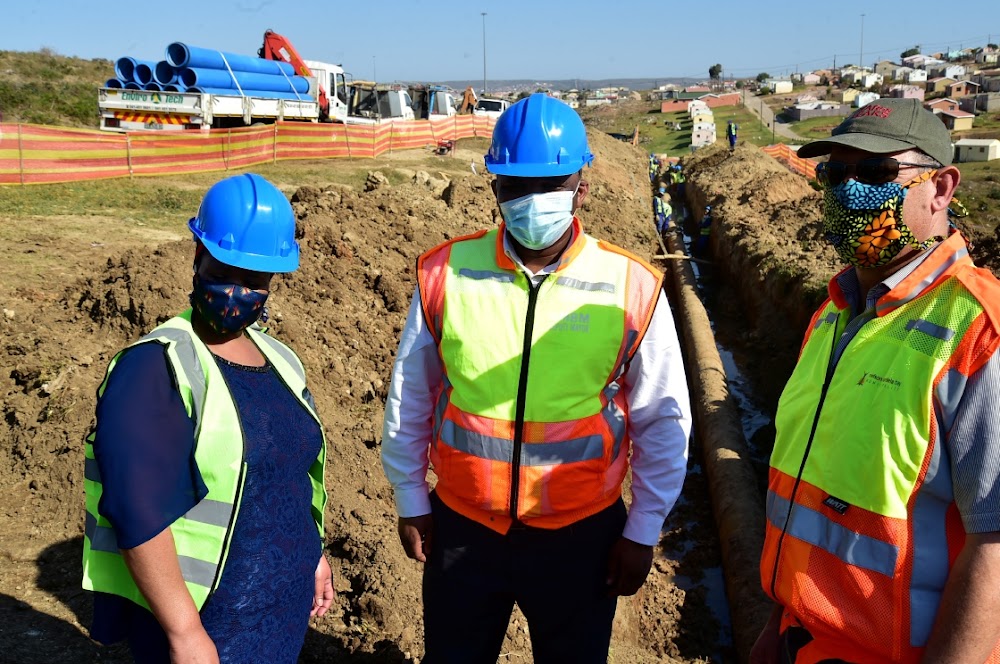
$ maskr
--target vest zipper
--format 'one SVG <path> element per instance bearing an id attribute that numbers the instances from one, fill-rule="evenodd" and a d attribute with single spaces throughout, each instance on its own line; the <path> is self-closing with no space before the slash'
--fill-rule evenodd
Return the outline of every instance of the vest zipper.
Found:
<path id="1" fill-rule="evenodd" d="M 533 284 L 531 279 L 527 279 L 528 285 L 528 306 L 525 319 L 525 325 L 522 350 L 522 356 L 516 401 L 511 478 L 510 516 L 514 521 L 518 522 L 517 512 L 519 488 L 519 474 L 521 463 L 521 452 L 523 440 L 524 416 L 526 405 L 526 395 L 534 320 L 538 294 L 541 287 L 548 275 L 543 275 L 539 281 L 537 286 Z"/>
<path id="2" fill-rule="evenodd" d="M 770 593 L 772 597 L 776 597 L 776 581 L 782 546 L 790 520 L 791 512 L 794 508 L 795 498 L 816 432 L 823 405 L 836 367 L 836 363 L 843 351 L 837 353 L 839 342 L 837 335 L 833 335 L 833 342 L 831 347 L 829 365 L 816 409 L 810 433 L 789 499 L 789 506 L 778 542 L 770 586 Z"/>

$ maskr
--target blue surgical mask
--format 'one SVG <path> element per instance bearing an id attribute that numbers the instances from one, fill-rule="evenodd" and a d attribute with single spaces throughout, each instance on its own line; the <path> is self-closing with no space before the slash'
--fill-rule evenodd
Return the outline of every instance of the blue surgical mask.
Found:
<path id="1" fill-rule="evenodd" d="M 530 250 L 540 250 L 553 245 L 569 228 L 573 220 L 573 201 L 580 184 L 572 191 L 560 191 L 532 194 L 501 203 L 500 208 L 507 230 L 520 245 Z"/>

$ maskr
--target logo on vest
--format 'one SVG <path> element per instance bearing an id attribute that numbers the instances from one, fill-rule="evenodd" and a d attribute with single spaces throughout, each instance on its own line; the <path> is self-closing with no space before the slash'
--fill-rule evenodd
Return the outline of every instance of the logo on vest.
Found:
<path id="1" fill-rule="evenodd" d="M 834 510 L 843 516 L 851 505 L 831 495 L 829 495 L 823 502 L 824 505 Z"/>
<path id="2" fill-rule="evenodd" d="M 578 332 L 589 333 L 589 314 L 573 313 L 564 317 L 558 324 L 553 327 L 553 331 L 558 332 Z"/>
<path id="3" fill-rule="evenodd" d="M 901 386 L 901 382 L 894 378 L 882 376 L 873 373 L 865 372 L 856 385 L 861 386 L 872 385 L 876 387 L 899 390 Z"/>

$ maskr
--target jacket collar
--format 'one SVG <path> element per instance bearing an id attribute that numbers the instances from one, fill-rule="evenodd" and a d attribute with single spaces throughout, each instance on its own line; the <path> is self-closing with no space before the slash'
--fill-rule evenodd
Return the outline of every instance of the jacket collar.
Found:
<path id="1" fill-rule="evenodd" d="M 973 265 L 966 241 L 959 231 L 955 231 L 945 240 L 929 250 L 929 254 L 902 279 L 887 292 L 879 298 L 876 304 L 876 316 L 883 316 L 924 294 L 955 273 L 961 268 Z M 845 309 L 850 305 L 839 285 L 839 278 L 845 271 L 841 271 L 829 281 L 828 290 L 833 302 L 838 309 Z M 849 266 L 846 270 L 855 269 Z"/>

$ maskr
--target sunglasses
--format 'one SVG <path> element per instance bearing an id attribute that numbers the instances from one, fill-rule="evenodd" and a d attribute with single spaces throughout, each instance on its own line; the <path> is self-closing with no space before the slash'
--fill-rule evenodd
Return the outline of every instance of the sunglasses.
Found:
<path id="1" fill-rule="evenodd" d="M 890 182 L 898 178 L 900 167 L 939 168 L 939 165 L 919 163 L 902 162 L 890 157 L 876 157 L 862 160 L 854 164 L 849 163 L 830 161 L 818 164 L 816 168 L 816 179 L 822 186 L 831 187 L 838 185 L 847 179 L 851 177 L 865 184 L 882 184 Z"/>

